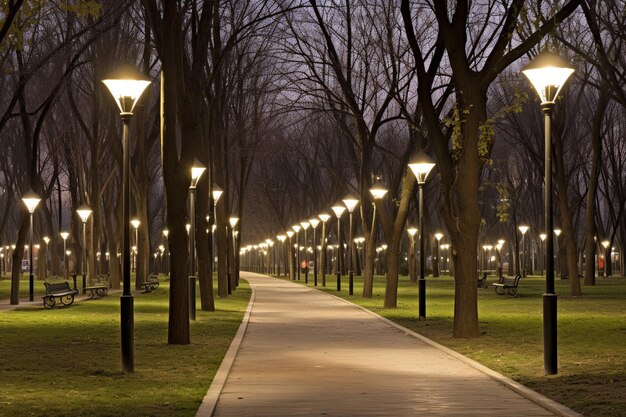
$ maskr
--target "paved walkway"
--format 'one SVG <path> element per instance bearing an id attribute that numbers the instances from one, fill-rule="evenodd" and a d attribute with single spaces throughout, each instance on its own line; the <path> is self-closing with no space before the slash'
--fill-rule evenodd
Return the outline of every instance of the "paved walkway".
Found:
<path id="1" fill-rule="evenodd" d="M 242 277 L 249 281 L 255 293 L 248 325 L 212 416 L 226 417 L 265 416 L 430 416 L 434 415 L 497 416 L 547 416 L 555 414 L 527 399 L 460 359 L 357 307 L 329 295 L 290 282 L 243 272 Z M 210 416 L 211 407 L 202 406 L 197 416 Z"/>

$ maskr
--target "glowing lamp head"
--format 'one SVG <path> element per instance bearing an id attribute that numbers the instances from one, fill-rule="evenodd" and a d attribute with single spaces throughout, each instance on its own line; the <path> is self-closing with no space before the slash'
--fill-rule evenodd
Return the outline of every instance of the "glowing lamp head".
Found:
<path id="1" fill-rule="evenodd" d="M 277 235 L 277 240 L 281 242 L 282 244 L 286 239 L 286 235 Z"/>
<path id="2" fill-rule="evenodd" d="M 437 241 L 439 241 L 443 238 L 443 234 L 439 232 L 437 233 L 435 233 L 434 237 L 435 237 Z"/>
<path id="3" fill-rule="evenodd" d="M 44 236 L 43 239 L 46 245 L 48 245 L 49 241 L 50 243 L 50 238 L 48 236 Z"/>
<path id="4" fill-rule="evenodd" d="M 139 229 L 138 228 L 140 224 L 140 221 L 137 219 L 133 219 L 131 220 L 131 224 L 135 229 Z"/>
<path id="5" fill-rule="evenodd" d="M 353 195 L 349 194 L 343 198 L 343 202 L 349 213 L 352 213 L 357 205 L 359 201 L 359 199 Z"/>
<path id="6" fill-rule="evenodd" d="M 323 223 L 325 223 L 329 220 L 331 216 L 330 215 L 326 213 L 321 213 L 323 214 L 319 214 L 318 216 Z"/>
<path id="7" fill-rule="evenodd" d="M 320 220 L 316 218 L 311 218 L 309 221 L 309 222 L 313 229 L 317 229 L 316 228 L 320 222 Z"/>
<path id="8" fill-rule="evenodd" d="M 561 229 L 556 229 L 555 228 L 554 233 L 557 237 L 560 236 L 561 232 L 562 233 Z"/>
<path id="9" fill-rule="evenodd" d="M 199 180 L 206 168 L 201 162 L 196 159 L 195 158 L 191 168 L 191 188 L 195 188 Z"/>
<path id="10" fill-rule="evenodd" d="M 229 222 L 231 226 L 232 227 L 234 228 L 237 224 L 239 220 L 239 218 L 233 216 L 229 218 Z"/>
<path id="11" fill-rule="evenodd" d="M 287 236 L 291 239 L 291 238 L 294 234 L 294 232 L 290 230 L 286 232 Z"/>
<path id="12" fill-rule="evenodd" d="M 539 236 L 541 241 L 543 242 L 547 238 L 547 234 L 543 233 L 542 232 Z"/>
<path id="13" fill-rule="evenodd" d="M 167 238 L 169 234 L 169 230 L 168 229 L 164 229 L 162 233 L 163 233 L 163 235 Z"/>
<path id="14" fill-rule="evenodd" d="M 418 230 L 418 229 L 414 227 L 410 227 L 407 229 L 407 233 L 412 237 L 414 237 L 416 234 Z"/>
<path id="15" fill-rule="evenodd" d="M 215 203 L 217 203 L 223 193 L 223 189 L 218 185 L 217 184 L 213 184 L 212 190 L 212 194 L 214 202 Z"/>
<path id="16" fill-rule="evenodd" d="M 388 189 L 385 184 L 378 180 L 372 186 L 369 190 L 370 194 L 371 194 L 373 199 L 376 200 L 384 198 L 384 196 L 388 193 Z"/>
<path id="17" fill-rule="evenodd" d="M 31 190 L 30 189 L 22 198 L 22 200 L 31 214 L 34 213 L 35 210 L 38 204 L 40 203 L 41 199 L 38 195 Z"/>
<path id="18" fill-rule="evenodd" d="M 83 204 L 76 210 L 83 223 L 86 223 L 92 212 L 92 210 L 88 205 L 84 204 Z"/>
<path id="19" fill-rule="evenodd" d="M 60 235 L 65 242 L 69 236 L 69 232 L 61 232 Z"/>
<path id="20" fill-rule="evenodd" d="M 300 231 L 301 227 L 302 226 L 295 224 L 297 225 L 293 225 L 292 228 L 296 234 L 297 233 Z"/>
<path id="21" fill-rule="evenodd" d="M 418 184 L 424 184 L 426 181 L 428 175 L 432 169 L 435 165 L 435 162 L 421 149 L 411 160 L 408 165 L 417 179 Z"/>
<path id="22" fill-rule="evenodd" d="M 145 75 L 132 66 L 122 66 L 110 74 L 102 81 L 109 90 L 116 102 L 122 114 L 132 114 L 134 108 L 139 98 L 151 82 Z"/>
<path id="23" fill-rule="evenodd" d="M 522 72 L 529 80 L 537 92 L 541 100 L 542 104 L 554 103 L 561 89 L 567 80 L 574 72 L 574 68 L 558 54 L 546 50 L 540 53 L 522 68 Z"/>
<path id="24" fill-rule="evenodd" d="M 601 242 L 602 246 L 606 249 L 609 247 L 610 243 L 608 240 L 603 241 Z"/>
<path id="25" fill-rule="evenodd" d="M 526 235 L 524 234 L 528 231 L 529 227 L 525 225 L 521 225 L 523 226 L 519 226 L 518 228 L 520 231 L 522 235 Z"/>
<path id="26" fill-rule="evenodd" d="M 343 213 L 346 209 L 346 207 L 340 202 L 336 202 L 331 208 L 331 209 L 335 214 L 338 219 L 340 219 Z"/>
<path id="27" fill-rule="evenodd" d="M 300 222 L 300 223 L 302 227 L 305 231 L 310 227 L 310 223 L 306 221 L 304 221 Z"/>

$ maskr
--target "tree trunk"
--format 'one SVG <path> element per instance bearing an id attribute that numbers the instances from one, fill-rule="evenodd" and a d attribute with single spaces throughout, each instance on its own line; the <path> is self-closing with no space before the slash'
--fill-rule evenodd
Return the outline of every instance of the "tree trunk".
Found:
<path id="1" fill-rule="evenodd" d="M 24 247 L 29 231 L 29 224 L 30 222 L 29 215 L 24 208 L 20 208 L 20 212 L 22 215 L 22 221 L 19 228 L 16 244 L 16 247 L 11 256 L 11 284 L 10 305 L 19 305 L 20 278 L 22 263 L 24 252 Z"/>

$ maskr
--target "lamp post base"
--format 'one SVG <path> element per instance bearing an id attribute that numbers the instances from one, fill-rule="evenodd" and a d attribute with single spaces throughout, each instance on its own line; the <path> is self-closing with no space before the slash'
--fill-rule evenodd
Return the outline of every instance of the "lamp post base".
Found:
<path id="1" fill-rule="evenodd" d="M 189 316 L 190 320 L 196 320 L 196 276 L 189 276 L 188 281 L 189 289 L 188 294 L 189 292 Z"/>
<path id="2" fill-rule="evenodd" d="M 339 272 L 336 274 L 337 286 L 337 290 L 338 292 L 341 291 L 341 275 Z"/>
<path id="3" fill-rule="evenodd" d="M 134 300 L 132 295 L 123 295 L 120 297 L 121 317 L 121 337 L 122 359 L 122 367 L 125 372 L 134 372 Z"/>
<path id="4" fill-rule="evenodd" d="M 31 272 L 29 275 L 29 301 L 34 301 L 34 276 Z"/>
<path id="5" fill-rule="evenodd" d="M 87 286 L 86 281 L 86 274 L 83 274 L 82 277 L 82 294 L 86 294 L 86 289 L 85 287 Z"/>
<path id="6" fill-rule="evenodd" d="M 558 373 L 557 344 L 557 295 L 553 293 L 543 294 L 543 327 L 544 349 L 544 371 L 546 375 L 554 375 Z"/>
<path id="7" fill-rule="evenodd" d="M 419 320 L 426 320 L 426 300 L 425 296 L 426 286 L 426 279 L 422 277 L 418 279 L 419 304 L 418 308 L 419 312 Z"/>

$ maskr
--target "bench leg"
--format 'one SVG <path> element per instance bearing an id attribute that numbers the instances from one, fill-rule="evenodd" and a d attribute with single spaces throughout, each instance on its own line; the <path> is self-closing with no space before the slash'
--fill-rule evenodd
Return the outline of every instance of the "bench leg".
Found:
<path id="1" fill-rule="evenodd" d="M 44 298 L 43 297 L 44 307 L 46 308 L 50 308 L 50 309 L 54 307 L 56 302 L 54 297 L 49 296 Z"/>
<path id="2" fill-rule="evenodd" d="M 68 296 L 60 297 L 60 299 L 61 303 L 65 306 L 70 306 L 74 301 L 74 295 L 70 295 Z"/>
<path id="3" fill-rule="evenodd" d="M 504 295 L 505 293 L 505 291 L 504 287 L 503 287 L 495 286 L 497 287 L 493 287 L 495 288 L 495 292 L 499 295 Z"/>

